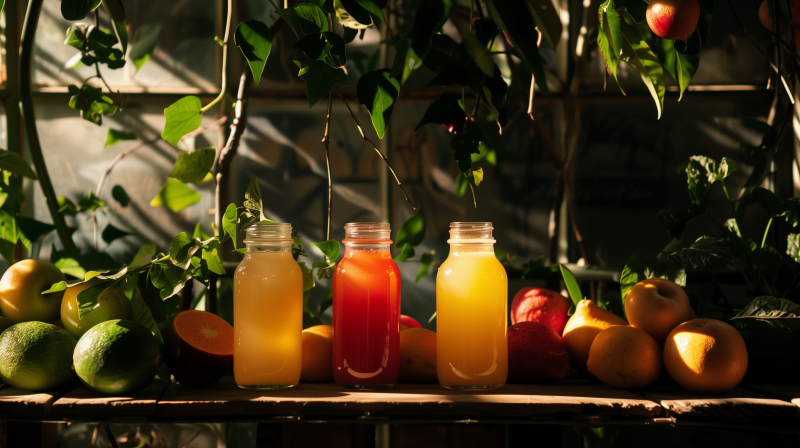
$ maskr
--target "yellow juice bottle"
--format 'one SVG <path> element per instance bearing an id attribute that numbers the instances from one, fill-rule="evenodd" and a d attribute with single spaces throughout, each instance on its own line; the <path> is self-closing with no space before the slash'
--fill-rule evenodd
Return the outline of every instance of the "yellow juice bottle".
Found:
<path id="1" fill-rule="evenodd" d="M 490 389 L 505 385 L 508 371 L 507 324 L 508 279 L 505 270 L 494 254 L 491 223 L 451 223 L 450 254 L 438 271 L 436 284 L 437 328 L 437 372 L 440 385 L 454 389 Z"/>
<path id="2" fill-rule="evenodd" d="M 247 251 L 243 260 L 237 268 L 234 277 L 234 377 L 238 387 L 260 389 L 280 389 L 294 386 L 299 382 L 301 371 L 302 340 L 303 286 L 302 272 L 291 252 L 291 225 L 259 223 L 248 228 L 246 237 Z"/>

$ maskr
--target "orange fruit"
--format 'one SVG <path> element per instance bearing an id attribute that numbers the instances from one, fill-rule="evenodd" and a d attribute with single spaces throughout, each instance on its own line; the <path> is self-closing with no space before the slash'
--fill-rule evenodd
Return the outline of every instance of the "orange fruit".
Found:
<path id="1" fill-rule="evenodd" d="M 646 13 L 646 20 L 651 30 L 658 36 L 666 39 L 679 40 L 686 40 L 694 31 L 698 23 L 700 16 L 700 8 L 698 0 L 650 0 Z"/>
<path id="2" fill-rule="evenodd" d="M 702 393 L 721 393 L 733 388 L 741 381 L 745 374 L 748 364 L 748 355 L 744 340 L 737 330 L 727 323 L 715 319 L 697 318 L 679 325 L 669 334 L 664 347 L 663 359 L 667 371 L 674 381 L 687 390 Z"/>
<path id="3" fill-rule="evenodd" d="M 590 349 L 595 338 L 600 332 L 612 326 L 619 325 L 626 325 L 625 321 L 614 314 L 600 308 L 592 300 L 584 299 L 578 303 L 574 313 L 567 322 L 563 334 L 562 339 L 573 360 L 573 364 L 576 369 L 584 373 L 587 371 L 586 364 L 589 357 Z"/>
<path id="4" fill-rule="evenodd" d="M 613 387 L 624 389 L 636 389 L 645 387 L 654 382 L 660 375 L 663 367 L 661 347 L 650 335 L 639 329 L 628 326 L 614 326 L 604 330 L 597 336 L 592 344 L 587 365 L 589 372 L 596 376 L 601 381 Z"/>
<path id="5" fill-rule="evenodd" d="M 399 373 L 400 381 L 407 382 L 437 382 L 437 344 L 436 333 L 426 329 L 418 328 L 409 328 L 404 330 L 400 331 L 400 366 Z"/>
<path id="6" fill-rule="evenodd" d="M 631 326 L 644 330 L 654 338 L 657 342 L 662 343 L 673 329 L 680 324 L 697 317 L 690 305 L 688 298 L 682 287 L 669 280 L 658 278 L 651 278 L 639 282 L 629 291 L 624 303 L 626 315 Z"/>
<path id="7" fill-rule="evenodd" d="M 212 383 L 232 372 L 233 366 L 234 336 L 233 327 L 223 319 L 216 315 L 208 312 L 196 310 L 186 310 L 179 313 L 173 320 L 169 328 L 165 333 L 166 361 L 169 368 L 176 380 L 190 387 L 199 387 Z"/>
<path id="8" fill-rule="evenodd" d="M 333 330 L 331 325 L 316 325 L 308 328 L 302 331 L 302 356 L 301 379 L 305 381 L 316 382 L 329 382 L 333 381 L 333 365 L 332 361 L 333 343 Z"/>

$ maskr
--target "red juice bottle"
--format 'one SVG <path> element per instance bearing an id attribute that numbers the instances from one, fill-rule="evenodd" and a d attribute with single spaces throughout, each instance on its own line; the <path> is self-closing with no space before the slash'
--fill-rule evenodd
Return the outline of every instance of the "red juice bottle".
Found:
<path id="1" fill-rule="evenodd" d="M 359 389 L 377 389 L 393 387 L 397 383 L 399 374 L 399 328 L 401 289 L 400 271 L 390 255 L 390 227 L 388 223 L 348 223 L 345 227 L 346 232 L 344 257 L 338 264 L 333 277 L 333 372 L 335 382 L 341 387 Z"/>

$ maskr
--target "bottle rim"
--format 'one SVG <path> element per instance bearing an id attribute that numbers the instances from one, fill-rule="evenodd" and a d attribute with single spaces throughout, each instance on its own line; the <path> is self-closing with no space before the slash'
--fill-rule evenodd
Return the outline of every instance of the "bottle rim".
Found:
<path id="1" fill-rule="evenodd" d="M 359 243 L 359 244 L 368 243 L 375 243 L 382 244 L 391 243 L 390 235 L 391 233 L 390 223 L 382 222 L 354 222 L 348 223 L 344 226 L 345 232 L 345 238 L 342 243 L 348 244 Z"/>
<path id="2" fill-rule="evenodd" d="M 451 222 L 450 227 L 450 237 L 447 241 L 448 244 L 494 244 L 496 241 L 492 236 L 493 227 L 491 222 Z"/>
<path id="3" fill-rule="evenodd" d="M 292 242 L 292 227 L 290 223 L 260 222 L 252 225 L 246 229 L 246 237 L 244 241 L 247 245 L 249 243 L 270 242 Z"/>

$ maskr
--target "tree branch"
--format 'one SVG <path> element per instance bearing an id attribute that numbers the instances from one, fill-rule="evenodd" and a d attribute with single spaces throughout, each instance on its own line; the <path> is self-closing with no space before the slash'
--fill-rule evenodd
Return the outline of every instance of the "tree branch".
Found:
<path id="1" fill-rule="evenodd" d="M 418 210 L 420 208 L 412 203 L 406 191 L 387 158 L 383 154 L 371 140 L 366 136 L 357 119 L 353 113 L 347 101 L 337 89 L 336 93 L 344 103 L 350 115 L 364 140 L 377 152 L 386 164 L 404 195 L 405 199 L 414 210 Z"/>
<path id="2" fill-rule="evenodd" d="M 328 191 L 327 223 L 326 240 L 330 240 L 332 205 L 332 179 L 330 165 L 330 153 L 329 149 L 330 143 L 330 125 L 332 106 L 332 91 L 329 95 L 327 110 L 326 123 L 324 135 L 322 141 L 325 147 L 325 151 L 327 171 Z"/>

